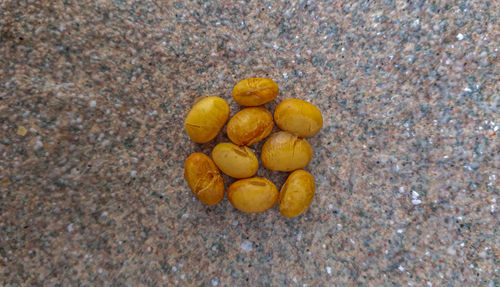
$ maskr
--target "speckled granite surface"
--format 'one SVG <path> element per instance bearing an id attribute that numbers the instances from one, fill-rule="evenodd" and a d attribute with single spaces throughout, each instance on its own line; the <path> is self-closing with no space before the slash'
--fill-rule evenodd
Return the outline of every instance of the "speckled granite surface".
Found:
<path id="1" fill-rule="evenodd" d="M 330 1 L 269 2 L 261 1 L 201 1 L 156 3 L 152 1 L 2 1 L 0 5 L 0 191 L 0 286 L 192 285 L 205 286 L 499 286 L 499 220 L 498 205 L 500 98 L 498 60 L 500 7 L 498 1 L 365 1 L 357 3 Z M 232 115 L 240 109 L 231 98 L 231 89 L 239 79 L 265 75 L 277 81 L 281 90 L 277 101 L 266 106 L 273 111 L 278 101 L 292 97 L 308 100 L 324 111 L 325 128 L 309 142 L 314 146 L 314 158 L 308 169 L 317 179 L 317 194 L 309 211 L 299 218 L 287 220 L 275 209 L 263 214 L 249 215 L 236 211 L 227 200 L 215 207 L 204 206 L 192 196 L 183 179 L 183 160 L 194 151 L 209 153 L 214 143 L 200 145 L 190 142 L 183 129 L 183 119 L 196 96 L 219 95 L 230 103 Z M 287 174 L 262 170 L 258 172 L 281 186 Z M 226 140 L 225 131 L 217 140 Z"/>

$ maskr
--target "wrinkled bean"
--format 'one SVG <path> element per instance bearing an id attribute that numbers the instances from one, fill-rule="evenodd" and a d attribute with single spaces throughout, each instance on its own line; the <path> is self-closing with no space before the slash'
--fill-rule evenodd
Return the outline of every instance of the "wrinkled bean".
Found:
<path id="1" fill-rule="evenodd" d="M 252 78 L 248 79 L 244 79 L 234 86 L 232 94 L 235 100 L 238 104 L 245 106 L 257 106 L 262 105 L 273 100 L 278 95 L 279 91 L 278 85 L 272 80 L 267 78 Z"/>
<path id="2" fill-rule="evenodd" d="M 233 116 L 229 121 L 227 127 L 227 134 L 230 140 L 237 145 L 245 145 L 249 146 L 260 141 L 269 135 L 274 125 L 273 118 L 270 112 L 266 109 L 262 107 L 250 107 L 242 110 Z"/>
<path id="3" fill-rule="evenodd" d="M 184 176 L 191 190 L 199 200 L 209 205 L 214 205 L 218 203 L 223 199 L 225 190 L 222 176 L 214 163 L 209 157 L 201 153 L 193 153 L 186 159 L 184 169 Z"/>
<path id="4" fill-rule="evenodd" d="M 262 148 L 261 157 L 262 162 L 265 167 L 271 170 L 286 172 L 304 168 L 308 165 L 312 157 L 312 149 L 310 145 L 307 141 L 287 132 L 281 131 L 271 135 L 264 144 Z"/>

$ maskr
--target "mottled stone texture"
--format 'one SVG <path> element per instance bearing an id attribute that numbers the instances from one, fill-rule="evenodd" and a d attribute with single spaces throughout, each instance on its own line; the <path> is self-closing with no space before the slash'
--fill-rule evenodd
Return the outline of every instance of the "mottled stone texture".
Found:
<path id="1" fill-rule="evenodd" d="M 282 286 L 499 286 L 499 162 L 500 91 L 498 62 L 500 1 L 292 1 L 59 1 L 9 0 L 0 2 L 0 286 L 98 285 Z M 280 100 L 295 97 L 312 102 L 323 111 L 325 126 L 311 141 L 315 156 L 307 169 L 316 177 L 317 194 L 308 212 L 292 221 L 280 216 L 277 207 L 263 214 L 241 214 L 225 200 L 216 207 L 206 207 L 194 198 L 183 178 L 183 160 L 195 150 L 209 154 L 216 141 L 227 141 L 225 130 L 212 143 L 201 145 L 191 142 L 183 129 L 183 120 L 196 97 L 214 94 L 227 100 L 234 115 L 240 108 L 231 97 L 231 89 L 240 79 L 257 76 L 273 78 L 280 86 L 279 98 L 265 106 L 272 111 Z M 268 177 L 280 187 L 287 175 L 261 169 L 257 174 Z M 233 181 L 225 176 L 226 186 Z"/>

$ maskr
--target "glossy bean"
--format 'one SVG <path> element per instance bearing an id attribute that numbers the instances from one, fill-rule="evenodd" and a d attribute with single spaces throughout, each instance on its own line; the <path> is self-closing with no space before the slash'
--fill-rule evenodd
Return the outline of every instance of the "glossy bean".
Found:
<path id="1" fill-rule="evenodd" d="M 252 178 L 244 179 L 235 182 L 228 188 L 228 199 L 234 207 L 241 211 L 249 213 L 254 213 L 263 212 L 273 207 L 277 201 L 279 195 L 278 190 L 274 184 L 266 178 L 256 177 Z"/>
<path id="2" fill-rule="evenodd" d="M 279 128 L 286 131 L 303 138 L 313 136 L 323 127 L 323 119 L 321 113 L 317 107 L 310 103 L 299 99 L 288 99 L 281 102 L 276 108 L 274 114 L 274 119 Z"/>
<path id="3" fill-rule="evenodd" d="M 304 170 L 296 170 L 290 174 L 285 183 L 281 189 L 279 199 L 279 209 L 282 215 L 289 218 L 295 217 L 303 213 L 310 205 L 313 199 L 315 192 L 315 184 L 313 176 L 308 172 Z"/>
<path id="4" fill-rule="evenodd" d="M 229 107 L 224 99 L 217 97 L 206 97 L 197 102 L 190 111 L 187 116 L 185 122 L 185 129 L 190 138 L 197 143 L 205 143 L 215 138 L 226 122 L 229 116 Z"/>
<path id="5" fill-rule="evenodd" d="M 238 146 L 232 143 L 220 143 L 214 147 L 212 154 L 212 158 L 217 166 L 226 174 L 235 178 L 247 178 L 252 176 L 258 171 L 258 159 L 249 147 L 243 146 Z"/>

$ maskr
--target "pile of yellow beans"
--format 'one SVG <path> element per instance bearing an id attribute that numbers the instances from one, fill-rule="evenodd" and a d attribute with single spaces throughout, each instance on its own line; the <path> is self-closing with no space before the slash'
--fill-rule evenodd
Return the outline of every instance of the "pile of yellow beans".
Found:
<path id="1" fill-rule="evenodd" d="M 311 205 L 315 192 L 315 182 L 313 176 L 303 169 L 309 164 L 313 153 L 311 146 L 305 138 L 311 137 L 318 133 L 323 124 L 323 118 L 318 108 L 311 103 L 298 99 L 288 99 L 281 102 L 276 108 L 273 115 L 265 108 L 260 106 L 275 99 L 279 92 L 278 86 L 273 80 L 265 78 L 252 78 L 243 80 L 234 86 L 232 96 L 237 103 L 246 107 L 234 115 L 227 124 L 227 135 L 230 141 L 217 144 L 213 149 L 210 157 L 202 153 L 193 153 L 185 160 L 184 175 L 190 189 L 199 200 L 208 205 L 215 205 L 223 200 L 225 192 L 224 182 L 220 171 L 231 177 L 239 179 L 229 186 L 227 196 L 231 204 L 238 210 L 249 213 L 263 212 L 271 208 L 278 202 L 280 212 L 284 217 L 292 218 L 301 214 Z M 228 120 L 230 110 L 226 101 L 218 97 L 205 97 L 195 103 L 185 119 L 185 130 L 189 137 L 196 143 L 207 143 L 216 137 Z M 271 170 L 291 173 L 279 192 L 274 182 L 262 177 L 254 177 L 259 167 L 257 156 L 249 147 L 261 141 L 268 137 L 262 148 L 260 156 L 264 167 Z M 271 134 L 275 123 L 282 131 Z"/>

